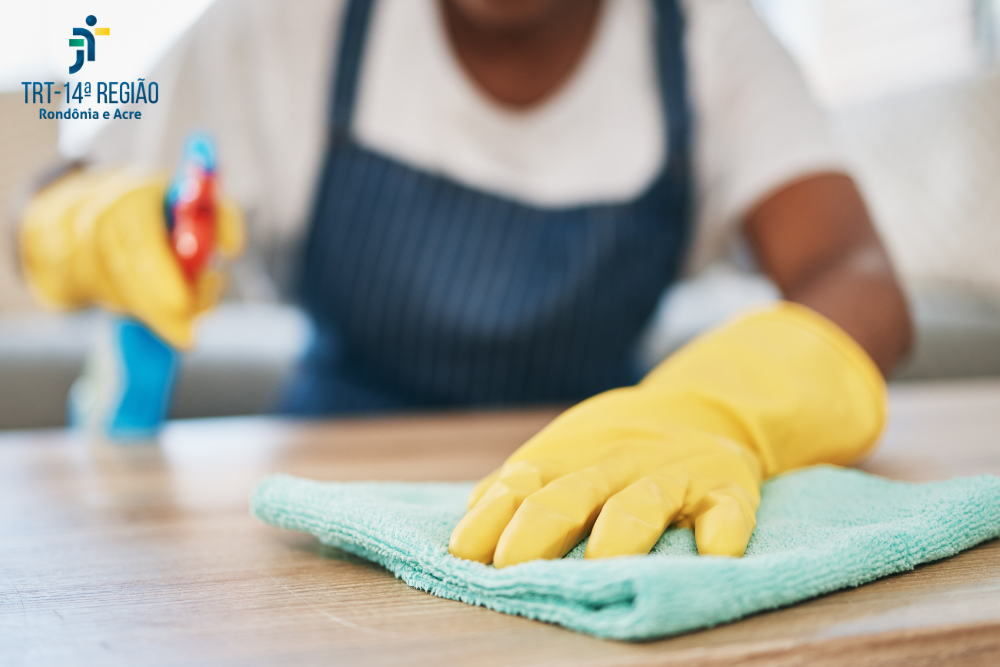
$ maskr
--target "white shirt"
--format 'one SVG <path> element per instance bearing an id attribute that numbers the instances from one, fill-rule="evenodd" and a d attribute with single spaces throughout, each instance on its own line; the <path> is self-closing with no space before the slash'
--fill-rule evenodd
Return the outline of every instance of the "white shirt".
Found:
<path id="1" fill-rule="evenodd" d="M 440 173 L 471 186 L 542 207 L 558 207 L 633 199 L 660 173 L 668 149 L 655 60 L 654 12 L 648 0 L 606 0 L 591 45 L 566 84 L 529 110 L 511 110 L 495 102 L 468 77 L 451 52 L 436 0 L 380 0 L 376 5 L 366 42 L 352 132 L 361 144 L 424 170 Z M 284 283 L 304 232 L 325 146 L 331 81 L 345 0 L 219 0 L 183 37 L 148 79 L 160 82 L 160 102 L 143 108 L 142 121 L 110 123 L 97 137 L 89 154 L 96 163 L 134 162 L 167 169 L 176 163 L 185 137 L 193 129 L 206 129 L 216 137 L 224 187 L 243 206 L 249 219 L 252 269 L 237 277 L 245 294 L 267 293 L 269 277 Z M 796 67 L 744 0 L 683 0 L 689 98 L 694 114 L 696 228 L 686 270 L 691 274 L 724 255 L 746 212 L 771 192 L 808 173 L 845 168 L 825 118 L 811 98 Z"/>

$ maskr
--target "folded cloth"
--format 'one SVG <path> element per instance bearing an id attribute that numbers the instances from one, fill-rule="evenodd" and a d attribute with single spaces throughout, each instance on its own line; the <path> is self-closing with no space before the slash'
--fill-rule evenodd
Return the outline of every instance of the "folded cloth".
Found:
<path id="1" fill-rule="evenodd" d="M 584 543 L 559 560 L 538 560 L 502 569 L 452 557 L 448 552 L 449 534 L 463 515 L 471 483 L 316 482 L 278 474 L 260 481 L 252 496 L 252 512 L 268 524 L 313 533 L 323 542 L 382 565 L 412 587 L 440 596 L 557 624 L 597 636 L 620 639 L 642 639 L 665 636 L 714 625 L 913 568 L 917 564 L 943 558 L 1000 535 L 1000 477 L 986 476 L 920 484 L 892 481 L 855 470 L 821 466 L 776 477 L 763 487 L 757 527 L 743 558 L 698 556 L 692 531 L 668 528 L 649 555 L 583 560 Z"/>

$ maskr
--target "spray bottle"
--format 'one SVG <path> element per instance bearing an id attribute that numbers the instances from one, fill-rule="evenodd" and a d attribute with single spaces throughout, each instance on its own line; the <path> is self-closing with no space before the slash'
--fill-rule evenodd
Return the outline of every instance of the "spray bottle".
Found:
<path id="1" fill-rule="evenodd" d="M 179 365 L 179 353 L 137 319 L 119 315 L 108 315 L 87 358 L 82 375 L 73 384 L 68 399 L 69 423 L 100 437 L 121 442 L 138 442 L 153 439 L 167 417 Z M 215 253 L 218 190 L 214 147 L 209 137 L 199 134 L 191 137 L 186 145 L 180 166 L 165 195 L 164 210 L 168 240 L 184 276 L 193 285 L 208 267 Z"/>

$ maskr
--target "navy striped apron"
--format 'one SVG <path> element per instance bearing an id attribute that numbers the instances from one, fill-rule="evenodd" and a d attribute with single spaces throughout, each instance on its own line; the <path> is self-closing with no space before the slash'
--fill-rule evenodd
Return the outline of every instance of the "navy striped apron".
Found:
<path id="1" fill-rule="evenodd" d="M 636 382 L 632 350 L 663 289 L 676 277 L 685 246 L 690 198 L 689 114 L 682 49 L 682 19 L 675 0 L 655 0 L 657 57 L 663 107 L 667 117 L 668 155 L 662 172 L 636 200 L 563 208 L 537 207 L 463 185 L 360 146 L 349 133 L 372 1 L 353 0 L 346 9 L 334 82 L 329 143 L 304 253 L 301 296 L 315 324 L 316 339 L 283 399 L 286 413 L 318 415 L 455 406 L 484 406 L 576 401 L 607 389 Z"/>

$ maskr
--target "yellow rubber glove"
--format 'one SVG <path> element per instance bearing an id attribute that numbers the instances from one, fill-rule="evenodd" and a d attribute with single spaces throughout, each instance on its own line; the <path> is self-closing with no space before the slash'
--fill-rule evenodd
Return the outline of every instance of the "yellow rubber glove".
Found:
<path id="1" fill-rule="evenodd" d="M 221 273 L 209 270 L 192 286 L 185 279 L 170 247 L 163 212 L 167 177 L 122 170 L 99 172 L 80 171 L 66 176 L 35 195 L 25 211 L 20 228 L 20 247 L 23 267 L 29 284 L 41 303 L 58 308 L 72 308 L 95 304 L 137 317 L 173 346 L 186 349 L 194 343 L 193 327 L 196 317 L 216 303 L 224 287 Z M 223 198 L 219 207 L 217 246 L 221 255 L 231 257 L 240 254 L 244 240 L 243 223 L 237 206 Z"/>
<path id="2" fill-rule="evenodd" d="M 515 452 L 501 468 L 478 484 L 469 498 L 469 510 L 451 534 L 450 550 L 455 556 L 503 567 L 534 559 L 562 557 L 590 531 L 585 558 L 647 553 L 669 524 L 693 528 L 699 553 L 740 557 L 754 530 L 762 480 L 802 466 L 823 463 L 847 465 L 863 457 L 875 444 L 883 428 L 886 410 L 885 382 L 867 354 L 835 324 L 803 306 L 785 303 L 741 317 L 693 342 L 658 366 L 638 385 L 602 393 L 566 411 Z"/>

